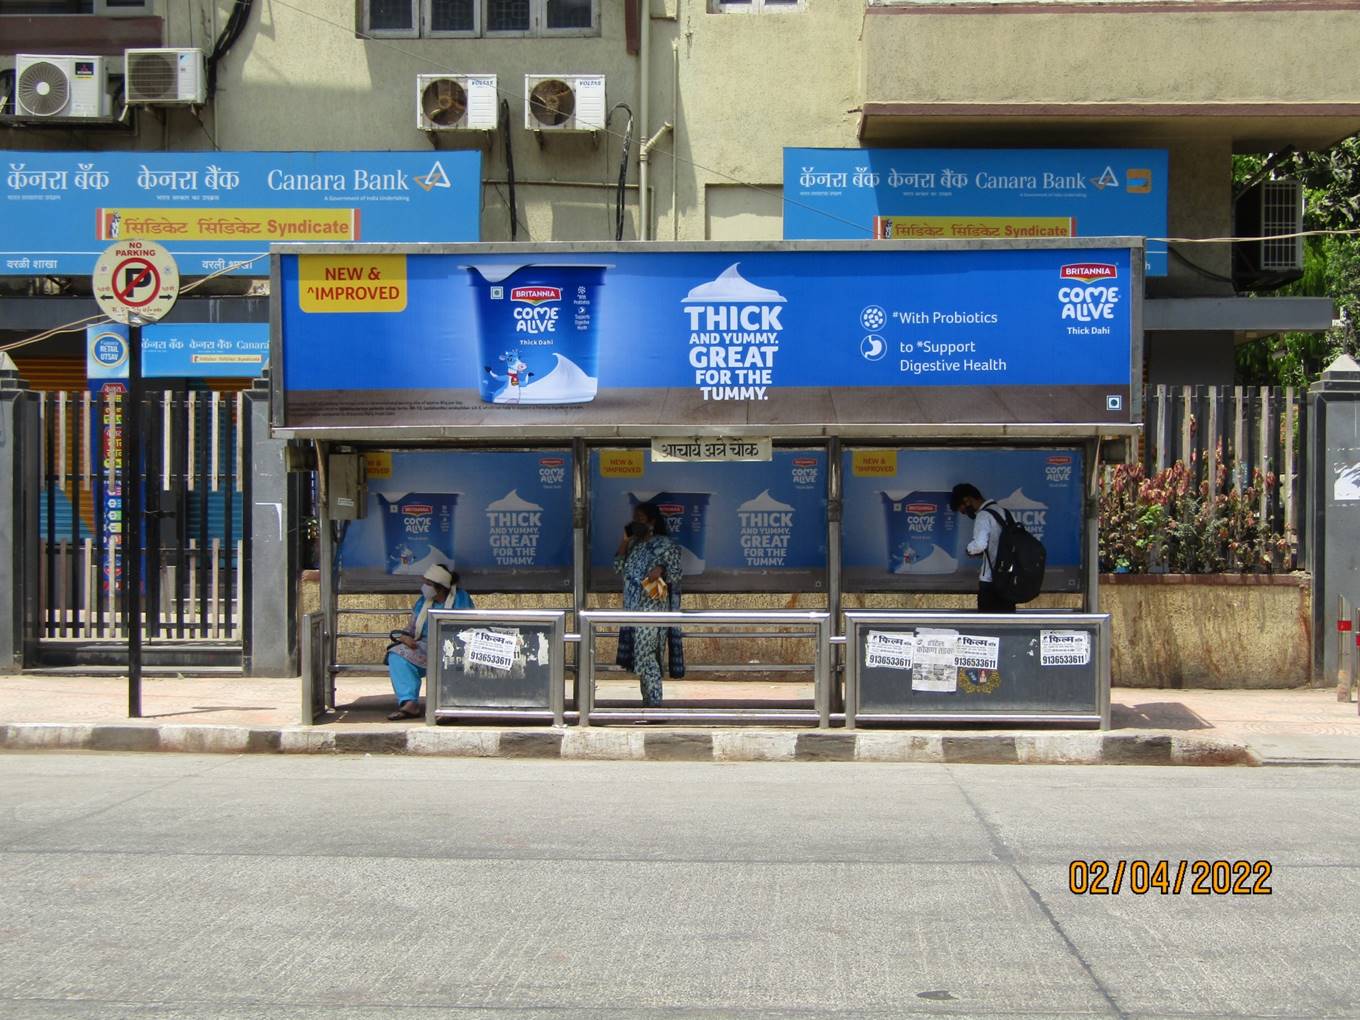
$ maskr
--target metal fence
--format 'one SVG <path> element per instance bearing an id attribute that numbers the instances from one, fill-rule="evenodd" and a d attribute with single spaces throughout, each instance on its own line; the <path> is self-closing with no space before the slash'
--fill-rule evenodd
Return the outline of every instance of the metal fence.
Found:
<path id="1" fill-rule="evenodd" d="M 241 642 L 249 536 L 244 510 L 248 505 L 249 451 L 244 394 L 166 390 L 146 393 L 141 411 L 143 454 L 143 637 L 149 641 Z M 133 439 L 122 434 L 127 395 L 111 388 L 101 392 L 45 392 L 38 394 L 42 437 L 43 488 L 40 496 L 41 642 L 126 640 L 121 592 L 123 517 L 121 463 Z"/>
<path id="2" fill-rule="evenodd" d="M 1243 490 L 1252 483 L 1254 472 L 1275 479 L 1275 484 L 1261 486 L 1258 509 L 1264 524 L 1274 531 L 1300 539 L 1304 525 L 1302 502 L 1305 484 L 1302 452 L 1307 421 L 1306 391 L 1294 388 L 1226 386 L 1156 386 L 1147 387 L 1143 462 L 1149 474 L 1182 462 L 1191 470 L 1196 482 L 1213 481 L 1224 471 L 1224 486 Z"/>

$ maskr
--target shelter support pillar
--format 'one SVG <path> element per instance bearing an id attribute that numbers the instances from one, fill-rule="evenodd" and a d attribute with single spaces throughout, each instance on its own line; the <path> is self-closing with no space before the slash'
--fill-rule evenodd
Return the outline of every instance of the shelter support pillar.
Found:
<path id="1" fill-rule="evenodd" d="M 16 367 L 7 354 L 0 353 L 0 592 L 5 592 L 5 608 L 0 613 L 0 672 L 23 670 L 29 648 L 36 640 L 39 573 L 38 527 L 41 484 L 40 431 L 37 400 L 20 378 Z"/>
<path id="2" fill-rule="evenodd" d="M 244 482 L 249 504 L 246 508 L 249 524 L 249 581 L 247 585 L 245 668 L 247 676 L 296 676 L 299 668 L 297 623 L 299 526 L 298 488 L 304 476 L 287 471 L 284 456 L 285 442 L 271 438 L 269 427 L 269 383 L 262 378 L 245 394 L 249 441 Z"/>
<path id="3" fill-rule="evenodd" d="M 1343 596 L 1351 606 L 1360 605 L 1360 364 L 1345 354 L 1330 365 L 1309 391 L 1310 405 L 1308 447 L 1309 478 L 1307 497 L 1309 529 L 1308 567 L 1312 574 L 1312 651 L 1314 680 L 1329 685 L 1336 681 L 1339 697 L 1345 697 L 1350 678 L 1339 676 L 1342 665 L 1335 636 L 1337 622 L 1334 617 L 1338 596 Z"/>

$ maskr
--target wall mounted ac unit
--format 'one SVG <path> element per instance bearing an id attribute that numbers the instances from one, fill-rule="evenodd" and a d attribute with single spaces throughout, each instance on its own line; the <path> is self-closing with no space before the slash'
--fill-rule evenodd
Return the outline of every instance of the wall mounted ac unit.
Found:
<path id="1" fill-rule="evenodd" d="M 125 49 L 125 75 L 126 101 L 130 104 L 171 104 L 198 105 L 206 102 L 206 73 L 204 52 L 197 48 L 161 48 L 157 49 Z"/>
<path id="2" fill-rule="evenodd" d="M 605 75 L 565 74 L 556 75 L 529 74 L 525 76 L 525 128 L 534 131 L 602 131 L 605 123 Z"/>
<path id="3" fill-rule="evenodd" d="M 1262 181 L 1243 192 L 1235 201 L 1234 236 L 1265 239 L 1235 243 L 1233 255 L 1233 283 L 1238 290 L 1271 289 L 1300 278 L 1303 272 L 1304 258 L 1303 237 L 1296 236 L 1303 230 L 1303 187 L 1299 180 L 1284 179 Z"/>
<path id="4" fill-rule="evenodd" d="M 16 84 L 15 112 L 17 116 L 59 120 L 98 119 L 110 116 L 110 98 L 108 90 L 104 58 L 99 56 L 17 54 L 15 58 Z"/>
<path id="5" fill-rule="evenodd" d="M 495 130 L 497 126 L 497 77 L 493 75 L 471 74 L 420 74 L 416 81 L 416 108 L 417 128 L 426 131 L 465 130 Z"/>

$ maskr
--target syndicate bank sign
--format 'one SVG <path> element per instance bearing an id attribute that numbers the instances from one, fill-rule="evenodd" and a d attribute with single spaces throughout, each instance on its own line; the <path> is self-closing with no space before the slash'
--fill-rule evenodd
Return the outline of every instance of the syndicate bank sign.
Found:
<path id="1" fill-rule="evenodd" d="M 189 276 L 223 272 L 260 277 L 268 275 L 267 246 L 275 241 L 413 242 L 479 239 L 480 152 L 391 153 L 387 152 L 235 153 L 7 152 L 0 209 L 0 275 L 88 275 L 106 241 L 139 239 L 159 242 L 174 256 L 181 273 Z"/>

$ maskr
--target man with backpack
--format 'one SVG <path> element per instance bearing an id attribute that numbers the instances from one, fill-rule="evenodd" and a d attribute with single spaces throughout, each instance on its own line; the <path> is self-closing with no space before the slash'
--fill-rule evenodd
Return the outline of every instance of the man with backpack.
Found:
<path id="1" fill-rule="evenodd" d="M 953 511 L 963 514 L 974 521 L 973 535 L 966 547 L 967 554 L 974 557 L 982 557 L 976 606 L 979 612 L 998 613 L 1016 612 L 1016 603 L 1005 598 L 997 591 L 993 581 L 993 565 L 996 561 L 1006 512 L 995 500 L 986 500 L 976 486 L 970 483 L 961 483 L 954 486 L 951 492 L 950 506 Z"/>

